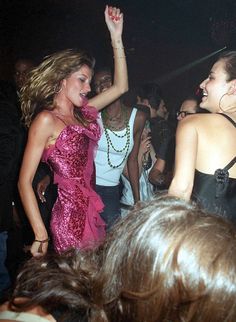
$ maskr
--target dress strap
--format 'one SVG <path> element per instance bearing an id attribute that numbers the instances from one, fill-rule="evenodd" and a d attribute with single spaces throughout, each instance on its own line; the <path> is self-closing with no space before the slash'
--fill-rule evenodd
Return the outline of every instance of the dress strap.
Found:
<path id="1" fill-rule="evenodd" d="M 216 182 L 216 198 L 222 197 L 226 194 L 229 182 L 229 174 L 228 170 L 234 165 L 236 161 L 236 157 L 235 157 L 222 169 L 217 169 L 214 174 Z"/>
<path id="2" fill-rule="evenodd" d="M 129 120 L 130 127 L 132 125 L 133 125 L 136 115 L 138 110 L 136 108 L 132 108 L 131 114 Z"/>
<path id="3" fill-rule="evenodd" d="M 236 123 L 232 118 L 225 114 L 221 113 L 216 113 L 223 116 L 231 122 L 234 126 L 235 127 L 236 127 Z"/>
<path id="4" fill-rule="evenodd" d="M 224 170 L 228 171 L 236 162 L 236 156 L 224 167 L 223 171 Z"/>
<path id="5" fill-rule="evenodd" d="M 236 155 L 223 169 L 223 170 L 228 171 L 236 162 Z M 236 123 L 232 118 L 225 114 L 221 113 L 216 113 L 221 115 L 231 122 L 234 126 L 235 127 L 236 127 Z"/>

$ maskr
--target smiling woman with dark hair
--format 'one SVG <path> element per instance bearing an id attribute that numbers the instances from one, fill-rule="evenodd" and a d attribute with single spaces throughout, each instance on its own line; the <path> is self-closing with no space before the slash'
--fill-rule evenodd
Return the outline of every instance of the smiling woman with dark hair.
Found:
<path id="1" fill-rule="evenodd" d="M 198 202 L 204 209 L 227 217 L 236 222 L 236 219 L 236 145 L 236 51 L 223 53 L 213 66 L 208 77 L 199 85 L 203 91 L 203 95 L 200 107 L 209 111 L 211 113 L 199 113 L 190 115 L 179 122 L 176 135 L 176 147 L 175 170 L 174 176 L 169 189 L 169 194 L 188 200 L 192 198 Z"/>

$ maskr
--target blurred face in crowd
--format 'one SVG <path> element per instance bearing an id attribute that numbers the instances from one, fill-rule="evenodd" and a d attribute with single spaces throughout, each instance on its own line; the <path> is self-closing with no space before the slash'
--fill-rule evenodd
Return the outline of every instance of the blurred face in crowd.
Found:
<path id="1" fill-rule="evenodd" d="M 149 107 L 150 111 L 150 118 L 154 118 L 158 116 L 163 118 L 166 119 L 168 118 L 168 113 L 164 100 L 161 100 L 159 107 L 153 106 L 150 103 L 148 99 L 141 99 L 138 95 L 137 97 L 137 104 L 141 104 Z"/>
<path id="2" fill-rule="evenodd" d="M 184 117 L 190 114 L 195 114 L 197 110 L 197 101 L 193 99 L 185 99 L 181 105 L 180 109 L 177 113 L 177 117 L 178 121 L 182 120 Z"/>
<path id="3" fill-rule="evenodd" d="M 97 73 L 96 73 L 94 77 L 94 82 L 95 92 L 98 94 L 106 90 L 112 86 L 112 76 L 110 72 L 108 71 L 101 71 Z"/>
<path id="4" fill-rule="evenodd" d="M 29 60 L 25 60 L 21 59 L 17 61 L 15 65 L 15 72 L 14 77 L 17 89 L 20 89 L 24 84 L 26 80 L 27 75 L 29 72 L 34 66 L 33 62 Z"/>
<path id="5" fill-rule="evenodd" d="M 159 107 L 157 111 L 157 115 L 165 119 L 169 118 L 168 117 L 168 113 L 164 100 L 161 100 Z"/>

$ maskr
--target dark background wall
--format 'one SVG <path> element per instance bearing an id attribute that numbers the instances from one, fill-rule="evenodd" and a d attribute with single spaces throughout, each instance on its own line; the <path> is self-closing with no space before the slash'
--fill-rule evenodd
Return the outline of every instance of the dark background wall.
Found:
<path id="1" fill-rule="evenodd" d="M 225 46 L 229 49 L 235 49 L 236 23 L 236 0 L 230 0 L 144 0 L 121 0 L 108 3 L 120 7 L 125 14 L 124 37 L 129 71 L 130 87 L 136 86 L 147 80 L 157 80 L 163 88 L 168 105 L 173 109 L 177 107 L 182 98 L 190 92 L 195 91 L 200 81 L 207 76 L 209 69 L 216 57 L 209 58 L 203 62 L 184 70 L 179 69 Z M 0 5 L 0 79 L 11 79 L 13 62 L 19 57 L 26 57 L 33 58 L 38 64 L 44 56 L 61 49 L 68 48 L 79 48 L 86 49 L 93 53 L 96 58 L 98 65 L 112 64 L 112 55 L 109 36 L 105 26 L 103 12 L 107 1 L 97 0 L 1 0 Z"/>

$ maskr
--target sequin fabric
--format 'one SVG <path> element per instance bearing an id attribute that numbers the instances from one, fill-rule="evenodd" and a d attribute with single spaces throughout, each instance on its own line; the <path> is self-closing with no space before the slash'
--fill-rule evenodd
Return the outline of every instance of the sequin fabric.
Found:
<path id="1" fill-rule="evenodd" d="M 99 214 L 103 208 L 103 204 L 100 198 L 93 189 L 92 185 L 94 173 L 94 155 L 101 132 L 100 128 L 97 122 L 97 113 L 94 107 L 85 106 L 81 110 L 85 117 L 90 120 L 89 126 L 85 127 L 79 125 L 69 125 L 64 128 L 58 137 L 55 144 L 44 151 L 42 161 L 47 162 L 51 168 L 54 174 L 54 181 L 58 186 L 58 197 L 53 208 L 50 226 L 55 250 L 59 253 L 67 249 L 76 247 L 80 249 L 91 246 L 105 237 L 105 224 Z"/>

